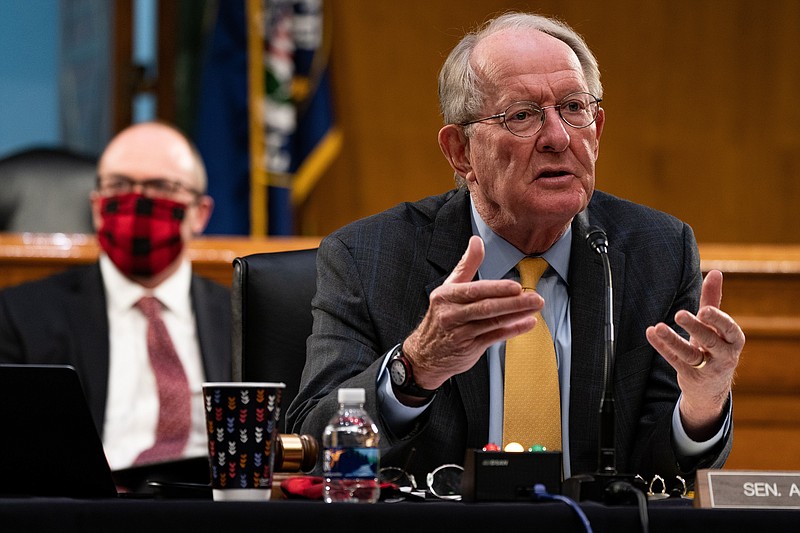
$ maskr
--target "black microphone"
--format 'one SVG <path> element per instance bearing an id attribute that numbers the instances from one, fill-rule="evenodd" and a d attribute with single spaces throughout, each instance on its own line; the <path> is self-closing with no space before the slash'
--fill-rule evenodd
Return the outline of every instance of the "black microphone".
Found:
<path id="1" fill-rule="evenodd" d="M 596 227 L 591 227 L 587 233 L 586 240 L 592 250 L 593 250 L 599 254 L 606 255 L 608 252 L 608 241 L 606 233 L 603 229 Z M 607 273 L 610 274 L 610 267 L 607 268 Z"/>
<path id="2" fill-rule="evenodd" d="M 611 474 L 616 474 L 615 419 L 615 396 L 613 374 L 615 359 L 615 343 L 613 317 L 613 287 L 610 263 L 608 256 L 608 240 L 604 229 L 593 227 L 587 232 L 586 239 L 591 249 L 600 255 L 604 268 L 605 308 L 604 383 L 599 412 L 600 422 L 598 456 L 598 473 Z"/>
<path id="3" fill-rule="evenodd" d="M 605 316 L 604 325 L 604 375 L 603 390 L 599 410 L 600 425 L 598 435 L 598 466 L 595 474 L 578 474 L 564 481 L 562 490 L 563 494 L 576 500 L 586 500 L 603 501 L 607 503 L 620 503 L 619 491 L 609 490 L 615 483 L 620 482 L 646 492 L 646 485 L 642 479 L 629 474 L 618 474 L 616 466 L 615 424 L 615 390 L 614 386 L 615 340 L 613 318 L 613 287 L 610 262 L 608 256 L 609 245 L 606 233 L 602 228 L 591 227 L 585 236 L 588 246 L 601 257 L 604 273 Z"/>

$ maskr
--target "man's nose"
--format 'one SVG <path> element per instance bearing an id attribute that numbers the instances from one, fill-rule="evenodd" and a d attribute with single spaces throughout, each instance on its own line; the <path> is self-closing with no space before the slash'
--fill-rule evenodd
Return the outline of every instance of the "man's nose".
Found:
<path id="1" fill-rule="evenodd" d="M 562 119 L 558 110 L 554 107 L 544 108 L 544 123 L 541 128 L 536 139 L 536 146 L 539 151 L 561 152 L 567 149 L 570 141 L 570 137 L 567 124 Z"/>

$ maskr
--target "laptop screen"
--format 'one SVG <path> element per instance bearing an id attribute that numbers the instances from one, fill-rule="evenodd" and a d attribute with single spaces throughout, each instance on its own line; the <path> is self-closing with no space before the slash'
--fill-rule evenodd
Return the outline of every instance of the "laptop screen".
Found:
<path id="1" fill-rule="evenodd" d="M 0 495 L 60 496 L 82 498 L 117 497 L 117 490 L 103 450 L 102 442 L 93 421 L 75 368 L 64 365 L 20 365 L 0 364 Z"/>

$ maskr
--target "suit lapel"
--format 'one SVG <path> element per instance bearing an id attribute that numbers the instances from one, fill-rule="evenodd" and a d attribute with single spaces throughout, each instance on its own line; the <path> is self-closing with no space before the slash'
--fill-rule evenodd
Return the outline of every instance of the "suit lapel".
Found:
<path id="1" fill-rule="evenodd" d="M 464 190 L 458 190 L 442 205 L 436 216 L 427 253 L 427 260 L 444 274 L 433 287 L 438 286 L 450 273 L 466 249 L 467 244 L 472 234 L 469 201 L 468 193 Z M 429 292 L 433 289 L 429 285 Z"/>
<path id="2" fill-rule="evenodd" d="M 226 381 L 231 379 L 231 368 L 229 359 L 222 356 L 230 351 L 230 336 L 221 334 L 225 330 L 219 326 L 219 318 L 227 316 L 226 310 L 219 308 L 219 301 L 210 296 L 208 288 L 198 276 L 193 275 L 191 285 L 191 296 L 193 309 L 196 317 L 196 325 L 199 344 L 206 378 L 210 381 Z"/>
<path id="3" fill-rule="evenodd" d="M 463 255 L 472 234 L 471 217 L 469 213 L 469 198 L 466 190 L 459 190 L 444 204 L 437 215 L 428 252 L 428 261 L 443 274 L 426 287 L 428 294 L 443 283 Z M 480 361 L 467 372 L 454 376 L 453 380 L 463 403 L 468 423 L 467 443 L 483 443 L 488 435 L 488 387 L 489 381 L 485 353 Z"/>
<path id="4" fill-rule="evenodd" d="M 109 331 L 105 293 L 98 263 L 85 270 L 83 275 L 78 277 L 70 289 L 68 301 L 66 303 L 70 328 L 74 332 L 75 352 L 73 363 L 80 377 L 98 432 L 102 435 L 108 387 L 109 371 Z"/>

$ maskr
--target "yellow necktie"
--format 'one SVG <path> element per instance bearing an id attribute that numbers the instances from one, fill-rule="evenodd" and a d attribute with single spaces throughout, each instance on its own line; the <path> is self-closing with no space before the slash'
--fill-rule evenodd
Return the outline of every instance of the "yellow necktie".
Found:
<path id="1" fill-rule="evenodd" d="M 540 312 L 536 312 L 537 323 L 533 330 L 509 339 L 506 344 L 505 366 L 503 443 L 516 442 L 527 448 L 535 444 L 544 445 L 548 451 L 561 451 L 561 420 L 560 397 L 556 358 L 552 336 Z M 521 260 L 517 266 L 524 291 L 534 291 L 539 279 L 548 266 L 546 259 L 528 257 Z"/>

